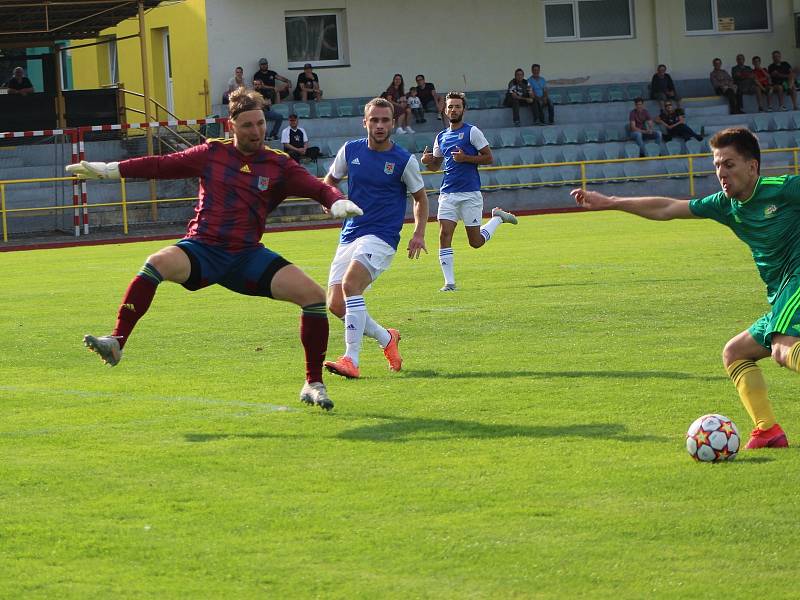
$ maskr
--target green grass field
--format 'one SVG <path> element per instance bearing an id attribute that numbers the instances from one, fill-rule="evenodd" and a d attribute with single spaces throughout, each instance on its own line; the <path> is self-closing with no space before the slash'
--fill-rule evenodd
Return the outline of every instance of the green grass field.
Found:
<path id="1" fill-rule="evenodd" d="M 80 344 L 83 333 L 108 334 L 122 293 L 137 269 L 160 242 L 0 254 L 0 597 L 5 598 L 311 598 L 797 598 L 800 588 L 800 455 L 795 449 L 743 453 L 729 465 L 694 464 L 683 447 L 686 428 L 701 413 L 720 412 L 734 419 L 745 437 L 752 426 L 720 364 L 722 345 L 767 310 L 764 290 L 747 249 L 725 229 L 707 220 L 655 223 L 622 214 L 526 216 L 517 227 L 503 226 L 485 248 L 470 250 L 459 228 L 455 247 L 459 292 L 442 294 L 435 222 L 428 226 L 429 255 L 412 263 L 401 254 L 365 298 L 375 320 L 401 329 L 404 371 L 391 374 L 377 344 L 365 341 L 359 381 L 326 378 L 336 409 L 327 414 L 297 400 L 303 371 L 296 306 L 239 296 L 217 287 L 192 294 L 165 283 L 115 368 L 106 367 Z M 269 234 L 265 242 L 324 283 L 338 236 L 335 230 Z M 800 442 L 799 377 L 763 361 L 776 411 L 792 442 Z M 342 324 L 332 319 L 329 356 L 343 351 Z"/>

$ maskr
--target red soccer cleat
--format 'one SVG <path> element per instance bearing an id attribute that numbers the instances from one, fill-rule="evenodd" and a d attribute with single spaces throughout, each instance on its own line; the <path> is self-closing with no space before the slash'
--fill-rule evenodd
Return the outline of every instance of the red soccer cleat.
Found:
<path id="1" fill-rule="evenodd" d="M 330 372 L 345 377 L 354 379 L 360 377 L 359 369 L 348 356 L 341 356 L 335 361 L 325 361 L 324 364 L 325 368 Z"/>
<path id="2" fill-rule="evenodd" d="M 751 436 L 744 449 L 750 450 L 764 448 L 783 448 L 788 447 L 787 435 L 777 423 L 767 430 L 755 429 L 751 432 Z"/>
<path id="3" fill-rule="evenodd" d="M 389 342 L 383 350 L 385 356 L 389 364 L 390 370 L 397 372 L 401 370 L 402 364 L 402 358 L 399 352 L 399 342 L 401 338 L 399 331 L 395 329 L 389 328 L 387 330 L 391 337 Z"/>

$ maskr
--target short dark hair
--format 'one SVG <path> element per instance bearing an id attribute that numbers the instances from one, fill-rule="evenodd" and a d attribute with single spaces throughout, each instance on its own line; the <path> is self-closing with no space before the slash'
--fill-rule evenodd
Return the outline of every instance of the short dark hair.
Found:
<path id="1" fill-rule="evenodd" d="M 667 68 L 665 64 L 659 64 L 657 67 L 657 69 L 659 69 L 663 67 L 666 71 Z"/>
<path id="2" fill-rule="evenodd" d="M 717 57 L 712 60 L 712 64 L 718 61 L 721 63 L 722 62 L 720 58 Z"/>
<path id="3" fill-rule="evenodd" d="M 297 119 L 298 117 L 298 115 L 296 113 L 292 113 L 288 115 L 288 119 Z"/>
<path id="4" fill-rule="evenodd" d="M 756 55 L 752 57 L 752 61 L 758 60 L 760 61 L 762 60 L 760 56 Z"/>
<path id="5" fill-rule="evenodd" d="M 229 94 L 229 115 L 231 120 L 234 120 L 240 113 L 252 110 L 263 110 L 265 105 L 264 97 L 258 92 L 254 90 L 249 90 L 244 87 L 240 87 Z"/>
<path id="6" fill-rule="evenodd" d="M 425 79 L 425 76 L 422 74 L 418 74 L 415 76 L 415 80 L 420 78 Z"/>
<path id="7" fill-rule="evenodd" d="M 756 160 L 758 163 L 758 172 L 760 173 L 761 154 L 758 139 L 749 129 L 739 127 L 725 128 L 713 135 L 709 142 L 711 149 L 718 149 L 731 147 L 739 154 L 747 160 Z"/>
<path id="8" fill-rule="evenodd" d="M 641 102 L 643 103 L 644 101 L 645 100 L 641 97 L 636 97 L 635 96 L 634 101 L 635 104 Z"/>
<path id="9" fill-rule="evenodd" d="M 531 65 L 531 69 L 537 68 L 541 68 L 540 64 L 536 63 L 535 63 Z"/>

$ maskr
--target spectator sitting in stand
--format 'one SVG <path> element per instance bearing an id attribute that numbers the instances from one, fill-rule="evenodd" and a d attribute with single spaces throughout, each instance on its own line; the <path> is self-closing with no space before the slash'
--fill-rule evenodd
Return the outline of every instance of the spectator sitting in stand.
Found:
<path id="1" fill-rule="evenodd" d="M 766 98 L 766 108 L 767 112 L 772 112 L 771 102 L 772 94 L 774 87 L 767 69 L 762 66 L 761 59 L 759 56 L 753 56 L 752 61 L 754 77 L 757 87 L 761 90 L 762 96 Z M 780 103 L 776 106 L 780 107 Z"/>
<path id="2" fill-rule="evenodd" d="M 530 83 L 525 79 L 524 72 L 521 68 L 515 70 L 514 78 L 509 82 L 505 99 L 504 106 L 512 108 L 512 117 L 514 126 L 520 127 L 520 104 L 526 104 L 531 107 L 534 124 L 539 124 L 538 115 L 538 105 L 534 99 Z"/>
<path id="3" fill-rule="evenodd" d="M 6 82 L 5 86 L 8 90 L 8 94 L 14 95 L 15 94 L 24 96 L 34 92 L 34 88 L 32 83 L 25 75 L 24 69 L 21 67 L 17 67 L 13 69 L 13 76 Z"/>
<path id="4" fill-rule="evenodd" d="M 254 87 L 267 99 L 271 100 L 273 104 L 279 104 L 283 98 L 287 97 L 289 93 L 290 80 L 269 69 L 269 61 L 265 58 L 259 58 L 259 70 L 253 75 Z"/>
<path id="5" fill-rule="evenodd" d="M 233 91 L 241 87 L 248 89 L 252 89 L 252 86 L 247 85 L 243 76 L 243 67 L 239 66 L 235 68 L 234 77 L 229 78 L 226 92 L 223 94 L 222 103 L 227 105 L 229 96 Z"/>
<path id="6" fill-rule="evenodd" d="M 651 99 L 659 101 L 662 111 L 667 100 L 671 100 L 679 109 L 681 99 L 677 93 L 674 83 L 670 75 L 666 73 L 667 67 L 663 64 L 658 65 L 656 73 L 652 76 L 650 87 Z"/>
<path id="7" fill-rule="evenodd" d="M 713 88 L 716 94 L 726 97 L 729 103 L 729 110 L 730 114 L 741 114 L 741 94 L 729 73 L 722 68 L 722 61 L 718 58 L 714 58 L 712 63 L 714 68 L 710 74 L 710 80 Z"/>
<path id="8" fill-rule="evenodd" d="M 408 107 L 410 108 L 415 119 L 415 123 L 424 123 L 427 121 L 424 117 L 424 111 L 422 107 L 422 103 L 417 94 L 417 87 L 411 86 L 408 91 L 407 98 Z"/>
<path id="9" fill-rule="evenodd" d="M 298 115 L 293 113 L 288 116 L 289 126 L 281 131 L 281 141 L 284 151 L 288 153 L 293 159 L 299 163 L 304 157 L 315 161 L 320 155 L 320 148 L 315 146 L 309 146 L 309 138 L 304 128 L 298 126 Z"/>
<path id="10" fill-rule="evenodd" d="M 408 106 L 404 88 L 404 81 L 401 74 L 394 74 L 392 82 L 385 92 L 385 98 L 393 105 L 395 120 L 397 124 L 396 133 L 400 134 L 409 133 L 415 133 L 408 123 L 411 117 L 411 110 Z"/>
<path id="11" fill-rule="evenodd" d="M 668 100 L 664 102 L 664 107 L 655 121 L 667 130 L 663 137 L 664 141 L 669 141 L 675 137 L 678 137 L 687 140 L 693 138 L 700 142 L 704 137 L 692 130 L 685 122 L 684 111 L 680 108 L 676 108 L 672 100 Z"/>
<path id="12" fill-rule="evenodd" d="M 298 76 L 296 88 L 294 89 L 293 96 L 295 101 L 299 101 L 308 102 L 308 100 L 314 100 L 318 101 L 322 99 L 323 93 L 319 85 L 319 79 L 316 73 L 313 72 L 311 63 L 306 63 L 302 72 Z"/>
<path id="13" fill-rule="evenodd" d="M 534 124 L 545 124 L 544 111 L 546 106 L 548 114 L 547 124 L 553 124 L 554 120 L 554 105 L 549 97 L 546 79 L 540 75 L 541 68 L 539 64 L 532 64 L 531 68 L 532 74 L 528 79 L 534 98 L 535 109 Z"/>
<path id="14" fill-rule="evenodd" d="M 755 77 L 755 73 L 751 67 L 745 64 L 745 56 L 742 54 L 737 54 L 736 59 L 736 64 L 731 71 L 732 78 L 738 89 L 740 96 L 745 94 L 750 95 L 755 95 L 757 100 L 758 110 L 764 112 L 763 99 L 763 92 Z"/>
<path id="15" fill-rule="evenodd" d="M 768 67 L 768 69 L 774 89 L 778 91 L 779 103 L 781 110 L 788 110 L 784 103 L 784 94 L 789 93 L 793 106 L 793 110 L 797 110 L 797 99 L 793 69 L 788 62 L 782 61 L 781 52 L 775 49 L 772 54 L 773 61 Z"/>
<path id="16" fill-rule="evenodd" d="M 645 152 L 644 139 L 654 139 L 659 145 L 662 140 L 662 135 L 660 131 L 654 128 L 653 121 L 649 113 L 644 107 L 644 100 L 640 96 L 634 99 L 635 108 L 629 113 L 629 127 L 630 137 L 636 142 L 640 149 L 640 156 L 645 156 Z"/>
<path id="17" fill-rule="evenodd" d="M 278 112 L 271 109 L 272 105 L 271 97 L 274 95 L 274 89 L 270 89 L 264 86 L 261 80 L 255 78 L 253 82 L 254 89 L 260 93 L 264 99 L 264 105 L 263 112 L 267 121 L 272 121 L 273 125 L 267 136 L 266 140 L 277 140 L 279 134 L 281 125 L 283 121 L 283 115 Z"/>
<path id="18" fill-rule="evenodd" d="M 424 74 L 418 74 L 415 79 L 416 83 L 417 94 L 422 105 L 423 110 L 430 110 L 435 109 L 437 113 L 437 119 L 442 119 L 447 120 L 444 116 L 445 106 L 444 100 L 436 91 L 434 83 L 426 82 Z"/>

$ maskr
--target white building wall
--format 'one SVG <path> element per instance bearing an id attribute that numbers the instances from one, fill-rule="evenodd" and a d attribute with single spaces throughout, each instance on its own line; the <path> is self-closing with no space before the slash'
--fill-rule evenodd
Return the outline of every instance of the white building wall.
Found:
<path id="1" fill-rule="evenodd" d="M 287 68 L 284 16 L 286 10 L 344 8 L 346 13 L 350 66 L 316 69 L 327 98 L 378 95 L 388 86 L 395 72 L 403 73 L 407 86 L 420 71 L 440 89 L 494 90 L 504 88 L 518 66 L 528 71 L 532 62 L 541 63 L 544 76 L 551 79 L 590 76 L 589 83 L 649 81 L 657 64 L 664 61 L 675 79 L 707 77 L 712 59 L 718 55 L 729 69 L 737 52 L 761 55 L 767 64 L 770 51 L 780 48 L 786 60 L 799 63 L 794 38 L 793 13 L 797 0 L 772 0 L 773 32 L 762 34 L 691 36 L 684 34 L 684 0 L 634 0 L 635 34 L 633 39 L 572 42 L 544 42 L 543 0 L 464 0 L 454 3 L 407 0 L 400 11 L 385 3 L 368 0 L 206 0 L 211 86 L 217 103 L 235 66 L 244 66 L 246 78 L 256 71 L 258 57 L 268 57 L 271 68 L 295 82 L 298 72 Z"/>

